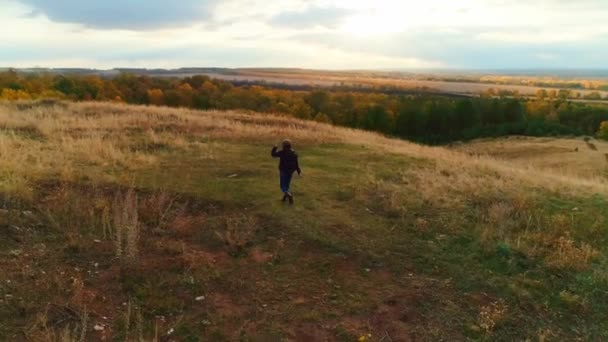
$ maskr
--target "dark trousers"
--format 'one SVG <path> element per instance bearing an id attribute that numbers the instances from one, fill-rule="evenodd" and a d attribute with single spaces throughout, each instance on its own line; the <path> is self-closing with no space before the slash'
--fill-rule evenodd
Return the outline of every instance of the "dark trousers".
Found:
<path id="1" fill-rule="evenodd" d="M 293 172 L 288 172 L 280 170 L 280 187 L 282 192 L 285 193 L 290 192 L 290 185 L 292 178 Z"/>

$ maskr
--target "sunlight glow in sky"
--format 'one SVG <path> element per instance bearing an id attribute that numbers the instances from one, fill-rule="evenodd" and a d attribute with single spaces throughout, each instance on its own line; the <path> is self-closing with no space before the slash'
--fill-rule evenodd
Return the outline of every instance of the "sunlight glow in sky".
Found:
<path id="1" fill-rule="evenodd" d="M 0 67 L 88 67 L 101 68 L 124 67 L 172 68 L 194 66 L 241 67 L 288 67 L 350 69 L 385 69 L 442 67 L 455 68 L 608 68 L 605 57 L 608 53 L 608 0 L 459 0 L 428 0 L 424 1 L 394 0 L 274 0 L 184 0 L 169 2 L 158 0 L 0 0 Z"/>

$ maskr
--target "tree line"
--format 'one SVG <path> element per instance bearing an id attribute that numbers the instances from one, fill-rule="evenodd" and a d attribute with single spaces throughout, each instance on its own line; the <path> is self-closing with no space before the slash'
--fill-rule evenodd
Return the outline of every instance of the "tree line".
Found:
<path id="1" fill-rule="evenodd" d="M 96 76 L 19 73 L 12 71 L 0 72 L 0 99 L 13 100 L 52 98 L 80 101 L 112 101 L 139 104 L 206 109 L 242 109 L 272 113 L 279 113 L 303 119 L 314 120 L 344 126 L 369 130 L 425 143 L 437 144 L 460 140 L 517 134 L 535 136 L 560 135 L 601 135 L 600 128 L 608 127 L 608 116 L 608 105 L 571 102 L 565 97 L 540 97 L 529 99 L 509 95 L 491 94 L 473 98 L 457 98 L 431 94 L 391 94 L 365 91 L 325 89 L 321 88 L 306 90 L 278 89 L 269 86 L 247 85 L 235 85 L 227 81 L 212 79 L 206 76 L 194 76 L 179 79 L 143 76 L 125 73 L 112 78 L 103 78 Z"/>

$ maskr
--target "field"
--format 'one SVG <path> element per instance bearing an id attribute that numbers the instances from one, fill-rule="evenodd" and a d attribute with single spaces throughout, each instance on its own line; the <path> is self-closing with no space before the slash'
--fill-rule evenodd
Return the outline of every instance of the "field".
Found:
<path id="1" fill-rule="evenodd" d="M 539 160 L 537 167 L 438 147 L 427 147 L 370 133 L 284 117 L 233 111 L 201 111 L 101 103 L 70 103 L 43 101 L 0 104 L 0 191 L 3 207 L 0 211 L 0 341 L 149 341 L 282 341 L 411 341 L 512 340 L 551 341 L 608 339 L 608 183 L 605 178 L 559 171 Z M 286 136 L 292 139 L 300 156 L 304 176 L 294 180 L 295 205 L 281 204 L 275 160 L 270 158 L 270 147 Z M 578 154 L 587 153 L 583 141 Z"/>
<path id="2" fill-rule="evenodd" d="M 234 82 L 245 82 L 255 84 L 290 86 L 309 86 L 324 87 L 343 86 L 355 88 L 394 87 L 401 89 L 450 94 L 476 96 L 487 93 L 489 89 L 500 91 L 518 92 L 521 96 L 534 97 L 540 89 L 551 90 L 569 89 L 571 93 L 570 100 L 576 102 L 608 103 L 608 77 L 605 70 L 549 70 L 491 71 L 459 70 L 411 71 L 347 70 L 321 70 L 278 68 L 185 68 L 169 70 L 161 69 L 118 69 L 106 70 L 84 69 L 44 69 L 34 68 L 20 70 L 27 73 L 45 72 L 63 74 L 97 75 L 104 77 L 113 77 L 125 72 L 154 77 L 180 78 L 204 75 L 216 79 Z M 595 92 L 604 100 L 595 99 L 591 100 L 583 98 Z M 580 93 L 580 98 L 575 97 L 575 93 Z"/>
<path id="3" fill-rule="evenodd" d="M 477 95 L 486 92 L 490 89 L 499 90 L 516 91 L 523 96 L 535 96 L 540 89 L 551 89 L 551 86 L 540 87 L 528 84 L 518 84 L 528 82 L 532 83 L 541 81 L 556 85 L 567 82 L 562 79 L 551 79 L 547 80 L 531 76 L 519 78 L 504 76 L 495 76 L 475 77 L 474 74 L 466 73 L 462 77 L 457 74 L 452 76 L 437 74 L 415 74 L 392 72 L 336 72 L 307 70 L 271 69 L 235 69 L 226 71 L 219 70 L 190 73 L 185 71 L 173 73 L 169 71 L 150 75 L 170 77 L 182 77 L 202 74 L 217 79 L 229 81 L 274 84 L 297 85 L 310 85 L 323 87 L 344 85 L 349 86 L 363 86 L 372 87 L 391 86 L 406 89 L 426 89 L 444 93 Z M 608 91 L 601 91 L 586 89 L 571 89 L 572 93 L 580 93 L 582 97 L 597 91 L 603 99 L 608 99 Z M 581 84 L 598 82 L 600 81 L 579 80 Z M 587 101 L 585 100 L 572 100 L 576 101 Z"/>
<path id="4" fill-rule="evenodd" d="M 587 143 L 584 139 L 562 138 L 542 138 L 513 136 L 508 138 L 490 139 L 481 139 L 464 144 L 454 146 L 455 150 L 475 155 L 482 155 L 513 162 L 522 167 L 532 166 L 536 169 L 546 170 L 576 177 L 606 179 L 608 178 L 608 143 L 604 141 L 591 140 Z"/>

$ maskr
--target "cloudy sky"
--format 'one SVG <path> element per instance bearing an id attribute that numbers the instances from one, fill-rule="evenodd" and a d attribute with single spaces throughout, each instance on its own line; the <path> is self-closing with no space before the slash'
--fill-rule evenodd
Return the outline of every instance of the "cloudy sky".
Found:
<path id="1" fill-rule="evenodd" d="M 0 67 L 92 67 L 97 68 L 130 67 L 167 68 L 205 66 L 232 67 L 291 67 L 345 69 L 444 68 L 608 68 L 608 0 L 361 0 L 105 0 L 0 0 Z"/>

